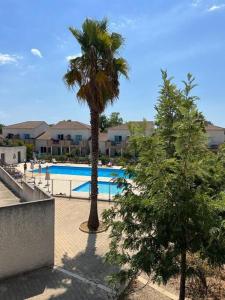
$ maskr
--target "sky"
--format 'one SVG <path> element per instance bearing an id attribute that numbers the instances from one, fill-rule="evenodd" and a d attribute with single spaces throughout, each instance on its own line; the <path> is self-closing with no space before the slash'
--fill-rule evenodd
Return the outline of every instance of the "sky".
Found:
<path id="1" fill-rule="evenodd" d="M 120 53 L 129 63 L 129 80 L 120 77 L 120 96 L 113 106 L 108 107 L 104 113 L 119 112 L 125 121 L 146 119 L 153 120 L 161 82 L 161 69 L 167 70 L 169 75 L 174 77 L 174 81 L 180 88 L 189 71 L 195 76 L 198 85 L 193 93 L 199 97 L 198 106 L 208 120 L 219 126 L 225 126 L 225 0 L 115 0 L 111 1 L 103 0 L 0 0 L 0 122 L 7 125 L 27 120 L 44 120 L 50 123 L 70 119 L 88 123 L 90 118 L 88 107 L 77 102 L 75 93 L 67 89 L 62 79 L 67 69 L 69 57 L 79 55 L 81 51 L 77 42 L 68 30 L 69 25 L 80 29 L 85 18 L 101 19 L 107 16 L 109 23 L 109 30 L 120 33 L 126 39 Z"/>

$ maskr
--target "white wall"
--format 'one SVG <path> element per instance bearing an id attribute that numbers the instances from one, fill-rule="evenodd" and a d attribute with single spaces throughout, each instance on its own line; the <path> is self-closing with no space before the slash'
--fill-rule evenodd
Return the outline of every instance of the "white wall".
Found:
<path id="1" fill-rule="evenodd" d="M 21 161 L 22 163 L 25 159 L 26 161 L 26 148 L 25 146 L 7 147 L 1 147 L 0 145 L 0 157 L 1 159 L 1 154 L 5 154 L 5 163 L 10 164 L 17 164 L 18 162 L 18 152 L 22 153 L 21 154 Z"/>
<path id="2" fill-rule="evenodd" d="M 110 130 L 109 128 L 108 133 L 108 140 L 113 141 L 115 141 L 115 136 L 122 136 L 122 141 L 125 141 L 130 134 L 129 130 Z"/>
<path id="3" fill-rule="evenodd" d="M 115 136 L 122 136 L 122 141 L 124 141 L 128 139 L 126 138 L 130 136 L 130 131 L 125 129 L 115 130 L 108 129 L 108 140 L 113 141 L 115 141 Z M 148 137 L 149 136 L 154 132 L 154 128 L 148 127 L 147 126 L 145 133 Z"/>
<path id="4" fill-rule="evenodd" d="M 91 131 L 88 129 L 81 130 L 67 129 L 59 129 L 49 128 L 49 133 L 52 139 L 58 139 L 58 135 L 61 134 L 65 135 L 64 136 L 64 140 L 69 134 L 71 137 L 71 139 L 75 140 L 75 136 L 78 135 L 82 135 L 82 140 L 87 140 L 89 139 L 91 135 Z"/>
<path id="5" fill-rule="evenodd" d="M 47 140 L 42 140 L 36 139 L 35 142 L 35 151 L 40 151 L 41 147 L 47 147 Z"/>
<path id="6" fill-rule="evenodd" d="M 219 145 L 223 143 L 224 143 L 225 139 L 225 136 L 224 131 L 218 130 L 219 131 L 215 130 L 211 130 L 207 132 L 209 146 L 214 145 Z"/>
<path id="7" fill-rule="evenodd" d="M 104 155 L 106 152 L 106 142 L 104 141 L 99 141 L 99 149 L 100 153 Z M 91 144 L 90 147 L 91 149 Z"/>

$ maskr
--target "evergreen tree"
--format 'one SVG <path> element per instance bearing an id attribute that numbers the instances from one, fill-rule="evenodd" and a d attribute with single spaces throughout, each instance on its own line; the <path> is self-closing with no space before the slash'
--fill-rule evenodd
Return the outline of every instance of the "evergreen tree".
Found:
<path id="1" fill-rule="evenodd" d="M 207 147 L 204 129 L 205 123 L 203 116 L 198 110 L 196 104 L 196 97 L 190 95 L 195 85 L 193 77 L 189 74 L 183 90 L 179 90 L 168 78 L 166 72 L 162 72 L 163 84 L 160 91 L 156 117 L 157 129 L 153 136 L 140 139 L 138 164 L 128 166 L 127 171 L 133 181 L 132 185 L 125 180 L 119 180 L 125 192 L 117 197 L 115 206 L 104 212 L 104 220 L 111 230 L 111 240 L 110 249 L 106 257 L 109 262 L 118 264 L 121 268 L 120 272 L 112 276 L 113 279 L 119 279 L 123 281 L 135 275 L 140 271 L 146 272 L 153 280 L 164 284 L 173 276 L 180 275 L 180 300 L 185 300 L 185 287 L 186 279 L 193 267 L 187 263 L 187 254 L 198 254 L 200 258 L 206 259 L 209 264 L 219 266 L 225 263 L 225 226 L 223 217 L 225 200 L 225 173 L 224 169 L 225 157 L 223 148 L 216 154 L 209 151 Z"/>

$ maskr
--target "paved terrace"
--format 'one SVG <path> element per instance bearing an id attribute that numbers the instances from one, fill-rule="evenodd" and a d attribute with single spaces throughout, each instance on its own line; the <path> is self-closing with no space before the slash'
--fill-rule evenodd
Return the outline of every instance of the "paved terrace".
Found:
<path id="1" fill-rule="evenodd" d="M 20 199 L 13 194 L 11 190 L 8 189 L 2 181 L 0 181 L 0 207 L 5 206 L 12 204 L 15 204 L 20 202 Z"/>
<path id="2" fill-rule="evenodd" d="M 40 300 L 97 300 L 116 299 L 106 281 L 106 276 L 112 272 L 113 268 L 105 263 L 103 257 L 107 251 L 109 242 L 107 232 L 89 235 L 80 231 L 79 228 L 80 223 L 87 219 L 89 211 L 90 202 L 86 200 L 80 200 L 60 198 L 56 198 L 55 207 L 56 211 L 55 222 L 55 265 L 54 269 L 41 269 L 28 274 L 22 275 L 0 282 L 0 299 L 9 300 L 21 300 L 25 299 Z M 143 290 L 143 285 L 139 282 L 136 287 L 138 290 L 124 299 L 131 300 L 168 300 L 171 299 L 161 294 L 147 285 Z M 105 209 L 110 207 L 108 202 L 98 202 L 99 214 Z"/>
<path id="3" fill-rule="evenodd" d="M 94 300 L 109 299 L 113 298 L 111 290 L 107 285 L 105 278 L 113 269 L 104 263 L 103 256 L 106 252 L 108 248 L 108 242 L 107 233 L 101 233 L 97 235 L 93 234 L 89 235 L 80 231 L 79 226 L 81 222 L 87 220 L 90 202 L 86 200 L 70 200 L 61 198 L 56 200 L 55 246 L 55 267 L 53 270 L 47 269 L 35 271 L 27 275 L 20 276 L 0 282 L 0 299 L 9 300 L 36 299 L 40 300 L 49 299 L 90 299 Z M 109 207 L 109 204 L 101 202 L 99 205 L 100 214 L 104 209 Z"/>

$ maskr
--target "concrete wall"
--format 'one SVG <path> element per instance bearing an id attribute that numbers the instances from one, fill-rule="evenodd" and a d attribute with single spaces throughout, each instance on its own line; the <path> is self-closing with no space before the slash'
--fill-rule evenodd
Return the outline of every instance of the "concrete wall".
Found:
<path id="1" fill-rule="evenodd" d="M 26 148 L 25 146 L 9 147 L 1 147 L 0 145 L 0 157 L 1 159 L 1 154 L 4 154 L 5 158 L 5 163 L 10 164 L 16 164 L 20 161 L 18 161 L 19 156 L 18 152 L 20 152 L 21 156 L 20 160 L 21 160 L 22 163 L 25 159 L 26 161 Z"/>
<path id="2" fill-rule="evenodd" d="M 27 182 L 23 181 L 22 184 L 22 189 L 23 191 L 21 197 L 24 201 L 33 201 L 38 200 L 47 199 L 51 196 L 45 192 L 45 191 L 40 188 L 36 186 L 34 186 L 34 187 L 28 184 Z"/>
<path id="3" fill-rule="evenodd" d="M 22 186 L 21 186 L 4 170 L 0 165 L 0 178 L 2 181 L 17 197 L 22 198 L 23 191 Z"/>
<path id="4" fill-rule="evenodd" d="M 50 195 L 45 192 L 45 191 L 38 187 L 34 187 L 30 185 L 24 181 L 22 181 L 22 186 L 17 183 L 1 166 L 0 168 L 0 178 L 8 188 L 14 192 L 16 196 L 20 198 L 22 200 L 27 202 L 32 201 L 44 199 L 49 199 Z"/>
<path id="5" fill-rule="evenodd" d="M 48 124 L 44 122 L 41 125 L 35 128 L 31 129 L 26 129 L 6 128 L 8 127 L 3 128 L 3 135 L 5 138 L 9 134 L 19 135 L 22 140 L 24 138 L 24 134 L 29 134 L 30 136 L 30 138 L 35 138 L 46 131 L 47 131 L 48 127 Z"/>
<path id="6" fill-rule="evenodd" d="M 52 266 L 54 263 L 54 199 L 47 199 L 49 200 L 44 200 L 13 205 L 0 208 L 0 279 L 5 278 L 46 266 Z"/>

